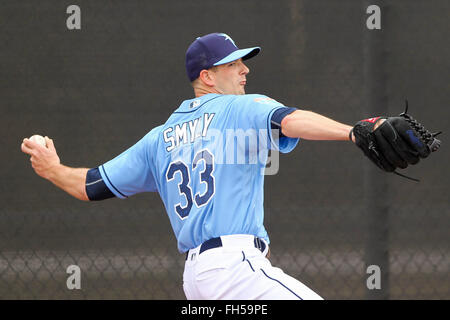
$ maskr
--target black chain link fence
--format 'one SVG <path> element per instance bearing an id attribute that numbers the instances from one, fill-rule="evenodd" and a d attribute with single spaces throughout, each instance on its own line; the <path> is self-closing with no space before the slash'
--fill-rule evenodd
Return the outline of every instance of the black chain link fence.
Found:
<path id="1" fill-rule="evenodd" d="M 411 114 L 433 131 L 448 130 L 449 109 L 450 3 L 446 1 L 372 1 L 381 7 L 381 30 L 367 30 L 366 25 L 368 1 L 174 1 L 170 3 L 151 1 L 5 1 L 0 4 L 0 74 L 1 116 L 0 137 L 3 152 L 0 169 L 0 299 L 183 299 L 182 278 L 184 255 L 178 253 L 175 238 L 158 194 L 140 194 L 125 200 L 114 199 L 95 203 L 77 201 L 34 174 L 27 156 L 19 151 L 22 139 L 36 133 L 53 137 L 62 163 L 76 167 L 94 167 L 114 157 L 165 120 L 181 101 L 193 95 L 184 72 L 184 51 L 196 36 L 218 31 L 230 34 L 239 46 L 259 45 L 264 49 L 258 57 L 249 61 L 250 72 L 247 92 L 265 94 L 289 106 L 309 109 L 350 125 L 363 118 L 376 115 L 367 111 L 367 57 L 364 53 L 369 37 L 382 35 L 383 47 L 377 49 L 382 59 L 385 105 L 380 105 L 379 113 L 398 114 L 403 111 L 405 97 L 409 99 Z M 377 171 L 351 143 L 302 141 L 294 151 L 280 157 L 280 170 L 276 176 L 266 176 L 265 201 L 265 224 L 271 239 L 271 261 L 327 299 L 450 299 L 450 293 L 450 213 L 448 199 L 449 173 L 444 162 L 449 155 L 444 133 L 442 150 L 404 172 L 423 181 L 417 183 Z M 73 3 L 81 8 L 81 30 L 68 30 L 66 9 Z M 380 289 L 368 290 L 369 265 L 379 265 L 383 275 Z M 69 290 L 67 267 L 77 265 L 81 272 L 81 289 Z M 372 185 L 385 186 L 380 194 Z M 374 208 L 386 208 L 378 213 Z"/>

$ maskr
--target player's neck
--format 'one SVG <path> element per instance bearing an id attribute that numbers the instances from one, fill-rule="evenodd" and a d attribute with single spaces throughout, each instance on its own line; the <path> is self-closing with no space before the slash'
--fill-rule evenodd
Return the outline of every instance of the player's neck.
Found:
<path id="1" fill-rule="evenodd" d="M 213 93 L 218 94 L 223 94 L 214 86 L 210 86 L 206 85 L 201 82 L 196 82 L 193 86 L 195 97 L 197 97 L 197 98 L 207 94 Z"/>
<path id="2" fill-rule="evenodd" d="M 194 91 L 195 97 L 200 97 L 207 94 L 214 93 L 219 94 L 221 93 L 213 88 L 194 88 Z"/>

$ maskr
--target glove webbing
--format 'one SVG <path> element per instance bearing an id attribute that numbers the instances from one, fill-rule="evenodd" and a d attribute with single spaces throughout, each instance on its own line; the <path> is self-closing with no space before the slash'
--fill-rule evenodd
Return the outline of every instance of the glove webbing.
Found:
<path id="1" fill-rule="evenodd" d="M 405 111 L 399 115 L 404 118 L 411 126 L 420 136 L 420 137 L 425 143 L 432 152 L 434 152 L 438 150 L 440 146 L 441 141 L 435 138 L 435 137 L 443 132 L 441 131 L 434 133 L 429 132 L 431 131 L 426 130 L 424 126 L 407 113 L 408 111 L 408 100 L 405 99 Z M 393 173 L 402 177 L 418 182 L 420 182 L 420 180 L 401 174 L 394 170 Z"/>
<path id="2" fill-rule="evenodd" d="M 405 100 L 406 105 L 405 110 L 404 112 L 400 114 L 411 126 L 420 136 L 423 142 L 429 147 L 430 151 L 434 152 L 438 150 L 440 146 L 441 141 L 435 138 L 438 135 L 442 133 L 442 131 L 434 133 L 432 133 L 429 131 L 425 129 L 425 127 L 407 113 L 408 109 L 408 102 L 409 101 Z"/>

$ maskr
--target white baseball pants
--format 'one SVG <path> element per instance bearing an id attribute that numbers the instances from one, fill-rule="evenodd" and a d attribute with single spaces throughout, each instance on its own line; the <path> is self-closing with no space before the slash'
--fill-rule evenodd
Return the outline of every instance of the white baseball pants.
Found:
<path id="1" fill-rule="evenodd" d="M 268 245 L 263 253 L 256 247 L 254 241 L 255 237 L 251 235 L 230 235 L 221 237 L 222 246 L 206 250 L 200 254 L 200 246 L 189 251 L 187 255 L 183 277 L 183 289 L 188 300 L 220 300 L 289 300 L 293 299 L 302 300 L 323 300 L 320 296 L 296 279 L 286 274 L 279 268 L 273 267 L 266 257 Z"/>

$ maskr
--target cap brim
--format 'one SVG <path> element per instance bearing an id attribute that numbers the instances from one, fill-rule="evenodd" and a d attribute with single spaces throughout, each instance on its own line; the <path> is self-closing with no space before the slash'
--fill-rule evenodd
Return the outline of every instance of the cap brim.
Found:
<path id="1" fill-rule="evenodd" d="M 251 47 L 253 48 L 240 49 L 233 52 L 219 61 L 215 63 L 214 62 L 214 66 L 225 64 L 239 59 L 242 58 L 243 60 L 247 60 L 255 56 L 261 51 L 261 47 Z"/>

